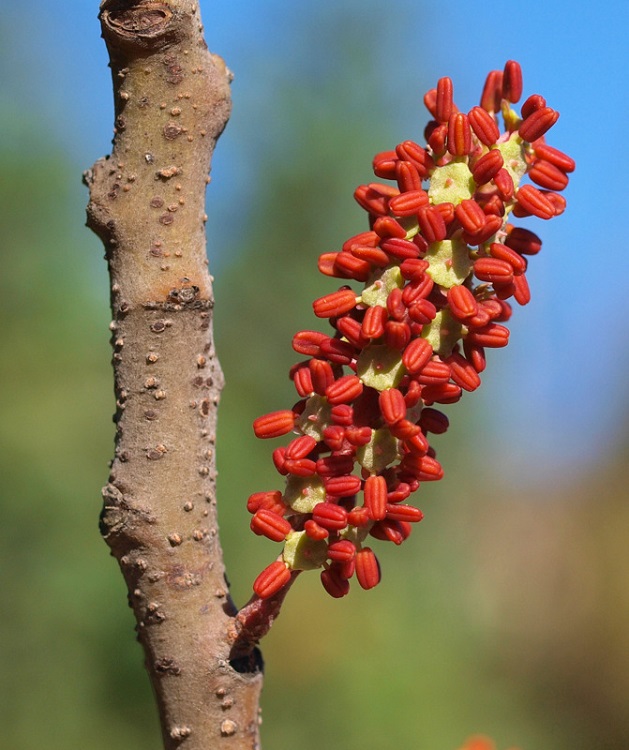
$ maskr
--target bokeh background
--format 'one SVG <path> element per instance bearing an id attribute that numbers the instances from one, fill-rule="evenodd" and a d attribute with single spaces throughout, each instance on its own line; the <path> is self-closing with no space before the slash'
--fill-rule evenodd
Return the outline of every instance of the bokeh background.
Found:
<path id="1" fill-rule="evenodd" d="M 218 348 L 228 382 L 220 409 L 220 520 L 227 565 L 236 601 L 246 601 L 254 575 L 276 555 L 276 546 L 249 533 L 245 500 L 252 491 L 278 487 L 268 444 L 254 440 L 250 422 L 261 413 L 292 404 L 295 395 L 286 374 L 295 357 L 289 344 L 294 331 L 314 325 L 310 300 L 331 290 L 330 280 L 316 276 L 316 258 L 366 227 L 363 213 L 351 198 L 355 186 L 370 179 L 371 156 L 409 137 L 420 141 L 427 116 L 420 101 L 441 75 L 451 75 L 460 108 L 476 105 L 486 72 L 516 58 L 524 68 L 525 94 L 540 93 L 562 114 L 548 141 L 575 157 L 578 165 L 567 191 L 568 212 L 548 224 L 533 219 L 529 226 L 543 235 L 544 250 L 529 266 L 533 301 L 513 316 L 511 346 L 491 353 L 482 388 L 448 410 L 452 429 L 436 443 L 447 478 L 419 492 L 426 518 L 403 548 L 379 547 L 384 582 L 370 593 L 357 589 L 341 602 L 328 599 L 314 574 L 300 579 L 264 647 L 267 666 L 263 706 L 265 747 L 455 750 L 469 733 L 487 732 L 503 747 L 526 750 L 625 750 L 629 747 L 629 512 L 625 473 L 629 458 L 629 331 L 629 254 L 624 226 L 629 4 L 555 1 L 510 4 L 397 0 L 343 0 L 297 3 L 284 0 L 201 0 L 209 44 L 235 72 L 233 117 L 217 148 L 208 198 L 210 265 L 216 279 Z M 109 71 L 96 17 L 97 1 L 0 3 L 0 538 L 0 716 L 3 746 L 18 750 L 82 748 L 152 750 L 159 746 L 158 727 L 121 576 L 96 528 L 113 438 L 107 279 L 101 244 L 83 227 L 86 198 L 80 173 L 109 150 L 113 121 Z"/>

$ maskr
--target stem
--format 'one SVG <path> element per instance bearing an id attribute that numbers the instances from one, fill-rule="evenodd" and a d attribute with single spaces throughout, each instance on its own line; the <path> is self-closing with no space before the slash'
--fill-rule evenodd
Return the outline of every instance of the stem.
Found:
<path id="1" fill-rule="evenodd" d="M 111 279 L 112 334 L 117 430 L 115 456 L 104 495 L 101 530 L 125 577 L 159 711 L 165 749 L 197 750 L 226 747 L 241 749 L 259 748 L 258 710 L 263 665 L 255 644 L 264 627 L 248 636 L 228 592 L 217 528 L 214 456 L 216 417 L 223 377 L 214 349 L 212 330 L 213 292 L 205 254 L 204 199 L 213 148 L 230 115 L 229 72 L 221 58 L 209 52 L 203 38 L 199 10 L 195 0 L 104 0 L 99 14 L 112 70 L 115 104 L 115 133 L 112 155 L 98 160 L 84 177 L 89 189 L 88 224 L 104 241 Z"/>

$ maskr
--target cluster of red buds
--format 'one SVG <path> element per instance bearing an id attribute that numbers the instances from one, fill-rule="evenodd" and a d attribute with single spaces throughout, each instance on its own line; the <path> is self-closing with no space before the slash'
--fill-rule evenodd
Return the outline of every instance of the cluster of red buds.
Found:
<path id="1" fill-rule="evenodd" d="M 549 219 L 564 212 L 566 201 L 558 192 L 566 186 L 575 161 L 545 142 L 545 135 L 560 116 L 539 94 L 528 97 L 518 115 L 510 106 L 521 99 L 522 77 L 518 62 L 508 61 L 503 71 L 492 71 L 487 77 L 480 103 L 465 114 L 454 105 L 452 80 L 445 76 L 423 99 L 432 117 L 425 130 L 426 148 L 410 140 L 373 158 L 374 175 L 394 184 L 372 183 L 358 187 L 354 198 L 369 214 L 370 229 L 347 240 L 340 251 L 322 254 L 318 266 L 322 274 L 365 284 L 359 293 L 347 284 L 313 302 L 314 314 L 329 321 L 333 334 L 304 329 L 293 337 L 293 349 L 304 358 L 289 373 L 300 399 L 294 407 L 256 418 L 253 429 L 259 438 L 275 438 L 293 432 L 297 437 L 272 453 L 275 467 L 286 479 L 286 489 L 254 493 L 248 499 L 252 531 L 284 544 L 282 554 L 257 577 L 252 588 L 261 599 L 274 595 L 288 583 L 294 571 L 321 568 L 321 584 L 334 598 L 346 595 L 353 574 L 365 590 L 380 582 L 380 565 L 366 538 L 402 543 L 424 514 L 406 501 L 422 482 L 438 480 L 444 475 L 426 435 L 445 433 L 449 419 L 432 405 L 455 403 L 465 391 L 476 390 L 486 363 L 485 349 L 506 346 L 509 337 L 510 297 L 523 306 L 531 299 L 526 278 L 527 257 L 538 253 L 542 242 L 532 231 L 509 224 L 509 216 Z M 505 131 L 498 130 L 497 113 L 501 113 Z M 521 184 L 526 174 L 535 185 Z"/>

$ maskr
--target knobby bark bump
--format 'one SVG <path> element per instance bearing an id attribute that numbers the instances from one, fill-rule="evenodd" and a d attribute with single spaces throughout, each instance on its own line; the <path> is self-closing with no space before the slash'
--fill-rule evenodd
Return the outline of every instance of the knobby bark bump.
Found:
<path id="1" fill-rule="evenodd" d="M 237 615 L 226 581 L 217 527 L 215 481 L 216 412 L 223 380 L 212 339 L 213 295 L 205 248 L 205 192 L 213 149 L 230 116 L 230 74 L 221 58 L 210 53 L 205 43 L 199 9 L 195 0 L 104 0 L 99 11 L 102 31 L 109 52 L 115 103 L 115 131 L 112 154 L 97 161 L 84 177 L 89 189 L 88 224 L 104 242 L 111 280 L 112 336 L 117 430 L 115 454 L 104 496 L 101 530 L 125 577 L 159 710 L 165 749 L 258 748 L 258 708 L 262 679 L 261 658 L 254 644 L 276 614 L 281 598 L 253 607 L 254 616 Z"/>

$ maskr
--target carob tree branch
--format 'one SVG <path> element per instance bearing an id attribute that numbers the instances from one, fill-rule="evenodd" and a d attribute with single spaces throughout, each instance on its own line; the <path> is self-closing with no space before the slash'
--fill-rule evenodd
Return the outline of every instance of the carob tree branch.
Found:
<path id="1" fill-rule="evenodd" d="M 265 601 L 266 622 L 239 616 L 228 592 L 217 528 L 215 484 L 215 415 L 224 379 L 213 346 L 212 325 L 213 296 L 205 249 L 204 199 L 213 148 L 230 115 L 230 74 L 221 58 L 209 52 L 204 41 L 199 9 L 196 0 L 104 0 L 99 14 L 112 70 L 115 105 L 115 132 L 112 155 L 98 160 L 84 177 L 89 189 L 88 224 L 104 242 L 111 278 L 112 336 L 117 412 L 116 450 L 104 496 L 101 530 L 124 574 L 157 701 L 165 749 L 258 748 L 258 709 L 262 678 L 262 661 L 255 645 L 280 607 Z"/>

